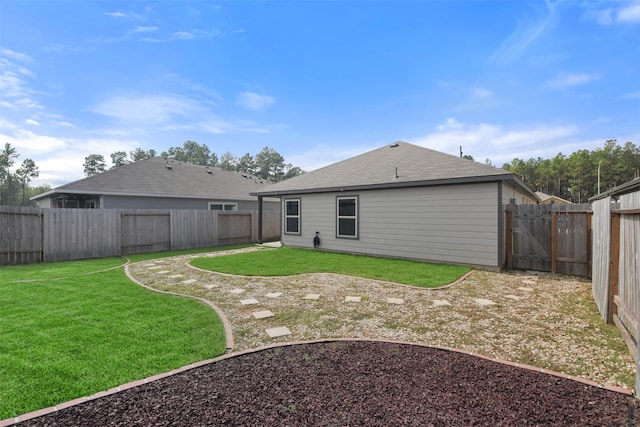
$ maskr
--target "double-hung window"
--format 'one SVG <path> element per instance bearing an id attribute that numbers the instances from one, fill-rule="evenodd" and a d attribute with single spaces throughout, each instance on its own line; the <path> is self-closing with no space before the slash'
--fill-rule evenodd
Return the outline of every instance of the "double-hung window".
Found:
<path id="1" fill-rule="evenodd" d="M 284 203 L 285 203 L 285 220 L 284 218 L 285 226 L 285 234 L 301 234 L 300 227 L 300 199 L 286 199 Z"/>
<path id="2" fill-rule="evenodd" d="M 357 196 L 351 196 L 347 197 L 337 197 L 337 204 L 336 209 L 337 213 L 336 234 L 338 238 L 358 238 L 358 200 Z"/>

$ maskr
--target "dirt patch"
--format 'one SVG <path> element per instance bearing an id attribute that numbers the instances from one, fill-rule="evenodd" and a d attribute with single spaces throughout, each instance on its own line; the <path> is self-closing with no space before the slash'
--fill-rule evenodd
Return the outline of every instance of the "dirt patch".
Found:
<path id="1" fill-rule="evenodd" d="M 354 342 L 329 342 L 272 348 L 219 361 L 21 423 L 25 426 L 60 426 L 83 425 L 126 426 L 213 425 L 303 425 L 326 426 L 360 425 L 375 426 L 459 426 L 480 425 L 503 426 L 634 426 L 638 420 L 638 403 L 632 397 L 572 380 L 516 367 L 464 354 L 421 346 L 391 343 L 358 341 Z"/>

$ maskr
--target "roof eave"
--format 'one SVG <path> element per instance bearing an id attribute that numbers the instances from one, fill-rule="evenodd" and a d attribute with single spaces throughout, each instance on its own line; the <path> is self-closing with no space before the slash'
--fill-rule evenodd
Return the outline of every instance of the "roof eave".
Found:
<path id="1" fill-rule="evenodd" d="M 462 184 L 474 183 L 495 182 L 510 180 L 516 177 L 512 174 L 498 174 L 494 175 L 490 175 L 469 177 L 429 180 L 396 182 L 347 186 L 341 186 L 314 188 L 295 189 L 278 191 L 271 191 L 251 192 L 250 194 L 256 196 L 273 196 L 277 197 L 282 196 L 298 194 L 337 192 L 388 189 L 400 188 L 423 187 Z M 523 183 L 524 189 L 529 189 Z M 535 198 L 535 194 L 528 190 Z"/>
<path id="2" fill-rule="evenodd" d="M 205 199 L 228 200 L 253 201 L 256 200 L 251 193 L 247 196 L 227 196 L 205 195 L 185 195 L 163 194 L 136 193 L 120 192 L 103 192 L 74 190 L 54 189 L 38 195 L 31 197 L 30 200 L 35 200 L 56 194 L 82 194 L 100 196 L 113 196 L 136 197 L 168 198 L 195 199 Z"/>

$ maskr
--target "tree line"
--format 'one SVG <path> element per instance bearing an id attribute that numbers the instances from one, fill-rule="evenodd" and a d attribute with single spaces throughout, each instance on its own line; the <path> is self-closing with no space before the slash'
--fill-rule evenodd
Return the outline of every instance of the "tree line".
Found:
<path id="1" fill-rule="evenodd" d="M 640 175 L 640 148 L 631 142 L 627 142 L 622 146 L 618 145 L 615 139 L 605 141 L 603 148 L 597 148 L 591 151 L 585 149 L 577 151 L 568 156 L 559 153 L 551 159 L 531 158 L 527 161 L 517 158 L 510 162 L 503 165 L 502 169 L 510 171 L 519 177 L 535 191 L 540 191 L 547 194 L 560 197 L 575 203 L 586 203 L 591 197 L 631 180 Z"/>
<path id="2" fill-rule="evenodd" d="M 0 153 L 0 206 L 29 206 L 33 205 L 28 198 L 51 189 L 48 185 L 32 187 L 30 184 L 33 179 L 39 177 L 39 170 L 36 164 L 33 160 L 28 158 L 23 161 L 18 169 L 12 172 L 13 167 L 17 162 L 20 156 L 16 149 L 6 142 Z"/>
<path id="3" fill-rule="evenodd" d="M 185 141 L 182 146 L 172 147 L 160 153 L 161 157 L 169 157 L 189 164 L 218 167 L 224 170 L 241 172 L 251 174 L 271 182 L 277 182 L 304 173 L 302 169 L 289 163 L 285 163 L 285 158 L 272 148 L 266 147 L 254 156 L 248 153 L 238 158 L 230 152 L 226 152 L 219 157 L 204 144 L 200 144 L 194 141 Z M 147 150 L 137 148 L 131 152 L 119 151 L 115 152 L 110 155 L 112 163 L 111 168 L 119 167 L 129 163 L 147 159 L 158 156 L 157 151 L 153 149 Z M 106 171 L 107 165 L 103 155 L 91 154 L 85 158 L 84 167 L 85 176 L 90 176 Z"/>

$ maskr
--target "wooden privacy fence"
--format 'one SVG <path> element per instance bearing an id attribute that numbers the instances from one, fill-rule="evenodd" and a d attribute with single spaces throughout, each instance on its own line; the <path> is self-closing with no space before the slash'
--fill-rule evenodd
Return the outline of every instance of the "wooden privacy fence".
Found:
<path id="1" fill-rule="evenodd" d="M 258 211 L 234 212 L 223 212 L 203 210 L 135 210 L 113 209 L 49 209 L 0 207 L 0 265 L 47 262 L 126 255 L 131 254 L 258 242 Z M 263 240 L 278 240 L 280 236 L 280 211 L 263 211 Z"/>
<path id="2" fill-rule="evenodd" d="M 505 264 L 508 269 L 523 269 L 584 276 L 591 277 L 591 217 L 592 213 L 589 204 L 559 205 L 554 204 L 534 204 L 530 205 L 505 205 Z"/>
<path id="3" fill-rule="evenodd" d="M 618 202 L 612 204 L 612 197 L 607 197 L 594 201 L 594 259 L 599 258 L 594 264 L 594 275 L 592 283 L 593 295 L 602 317 L 609 323 L 614 323 L 621 332 L 636 361 L 640 364 L 638 357 L 639 336 L 640 292 L 640 191 L 630 194 L 621 195 Z M 640 392 L 640 382 L 635 388 Z"/>

